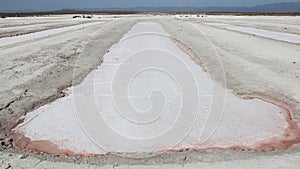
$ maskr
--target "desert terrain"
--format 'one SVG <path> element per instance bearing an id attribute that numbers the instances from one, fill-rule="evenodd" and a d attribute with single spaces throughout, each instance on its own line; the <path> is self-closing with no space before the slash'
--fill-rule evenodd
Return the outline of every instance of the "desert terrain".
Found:
<path id="1" fill-rule="evenodd" d="M 258 168 L 277 167 L 296 168 L 300 163 L 300 103 L 300 16 L 249 16 L 185 14 L 132 14 L 130 15 L 96 15 L 78 18 L 73 15 L 55 15 L 39 17 L 15 17 L 0 18 L 0 80 L 1 84 L 0 93 L 0 168 L 46 168 L 121 168 L 218 168 L 245 167 Z M 163 120 L 157 120 L 153 116 L 146 117 L 155 121 L 143 121 L 145 117 L 135 114 L 124 114 L 128 121 L 122 121 L 123 115 L 114 110 L 112 102 L 119 103 L 121 112 L 127 112 L 124 90 L 128 90 L 131 105 L 147 115 L 149 98 L 151 111 L 158 112 L 162 106 L 167 113 L 158 116 Z M 109 127 L 97 121 L 98 116 L 89 115 L 93 106 L 93 99 L 95 99 L 100 112 L 108 112 L 101 115 Z M 149 142 L 158 133 L 170 127 L 170 135 Z M 127 138 L 146 139 L 146 143 L 123 139 Z M 181 106 L 182 110 L 179 114 L 172 114 Z M 157 65 L 169 70 L 159 69 L 151 69 Z M 116 92 L 119 99 L 110 98 Z M 117 130 L 124 138 L 113 134 Z M 99 149 L 95 143 L 100 143 L 103 149 Z M 126 78 L 130 75 L 134 75 L 135 79 Z M 203 143 L 198 142 L 198 133 L 201 139 Z M 179 67 L 183 63 L 188 69 Z M 149 128 L 142 128 L 145 123 Z M 173 122 L 179 119 L 178 125 Z M 127 124 L 131 120 L 136 123 Z M 199 116 L 194 114 L 199 111 Z"/>

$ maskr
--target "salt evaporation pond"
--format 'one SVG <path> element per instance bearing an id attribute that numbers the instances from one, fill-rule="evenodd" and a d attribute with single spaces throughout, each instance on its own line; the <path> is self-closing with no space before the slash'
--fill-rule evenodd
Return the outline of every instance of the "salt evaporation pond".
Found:
<path id="1" fill-rule="evenodd" d="M 60 28 L 46 30 L 32 33 L 16 36 L 1 38 L 0 39 L 0 47 L 6 46 L 10 45 L 27 41 L 41 38 L 49 36 L 58 34 L 69 31 L 79 29 L 84 28 L 88 26 L 99 25 L 97 24 L 101 24 L 104 22 L 93 22 L 91 23 L 87 23 L 71 26 L 64 27 Z"/>
<path id="2" fill-rule="evenodd" d="M 19 148 L 54 154 L 83 155 L 99 155 L 111 153 L 124 154 L 133 154 L 146 153 L 153 154 L 170 150 L 174 151 L 186 149 L 201 150 L 221 148 L 262 149 L 268 145 L 275 149 L 273 145 L 284 144 L 291 127 L 288 120 L 289 114 L 288 110 L 270 103 L 257 99 L 243 100 L 233 95 L 230 90 L 225 89 L 211 80 L 208 74 L 185 53 L 179 49 L 168 35 L 158 23 L 142 22 L 135 25 L 118 44 L 114 45 L 105 56 L 102 64 L 88 75 L 82 83 L 69 89 L 69 95 L 37 109 L 27 114 L 13 130 L 14 145 Z"/>
<path id="3" fill-rule="evenodd" d="M 276 40 L 282 41 L 299 44 L 300 42 L 300 35 L 287 33 L 271 31 L 267 30 L 254 28 L 242 26 L 237 26 L 228 24 L 218 23 L 207 23 L 207 25 L 209 25 L 223 28 L 231 30 L 240 32 L 245 33 L 251 34 L 259 36 Z"/>

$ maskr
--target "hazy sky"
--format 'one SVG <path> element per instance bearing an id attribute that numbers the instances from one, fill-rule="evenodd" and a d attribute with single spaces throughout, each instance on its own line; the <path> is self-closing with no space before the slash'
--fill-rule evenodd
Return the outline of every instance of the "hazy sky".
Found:
<path id="1" fill-rule="evenodd" d="M 149 6 L 155 7 L 159 6 L 191 6 L 195 7 L 195 6 L 199 7 L 210 6 L 253 6 L 258 4 L 262 4 L 276 2 L 295 2 L 300 0 L 0 0 L 0 10 L 24 10 L 28 9 L 39 10 L 53 10 L 67 8 L 95 8 L 118 7 L 126 7 Z"/>

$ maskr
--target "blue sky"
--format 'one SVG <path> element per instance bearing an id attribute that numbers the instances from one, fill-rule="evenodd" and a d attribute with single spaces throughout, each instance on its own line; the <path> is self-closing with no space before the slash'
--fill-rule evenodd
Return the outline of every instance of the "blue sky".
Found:
<path id="1" fill-rule="evenodd" d="M 295 2 L 300 0 L 0 0 L 0 10 L 24 10 L 28 9 L 39 10 L 53 10 L 67 8 L 95 8 L 118 7 L 127 7 L 148 6 L 154 7 L 161 6 L 191 6 L 195 7 L 216 6 L 252 6 L 256 5 L 277 2 Z"/>

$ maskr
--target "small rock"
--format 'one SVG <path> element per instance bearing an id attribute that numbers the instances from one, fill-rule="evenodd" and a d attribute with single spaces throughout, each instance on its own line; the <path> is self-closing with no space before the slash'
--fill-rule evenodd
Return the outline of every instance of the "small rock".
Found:
<path id="1" fill-rule="evenodd" d="M 6 138 L 5 134 L 1 133 L 0 136 L 0 141 L 6 140 L 4 139 Z"/>
<path id="2" fill-rule="evenodd" d="M 14 139 L 9 138 L 5 138 L 3 141 L 6 146 L 8 146 L 12 144 L 13 140 Z"/>
<path id="3" fill-rule="evenodd" d="M 28 155 L 22 155 L 20 158 L 20 159 L 24 159 L 28 157 Z"/>
<path id="4" fill-rule="evenodd" d="M 7 164 L 7 167 L 4 169 L 8 169 L 12 168 L 11 164 Z"/>
<path id="5" fill-rule="evenodd" d="M 113 165 L 113 169 L 114 168 L 119 166 L 118 163 L 114 163 Z"/>

